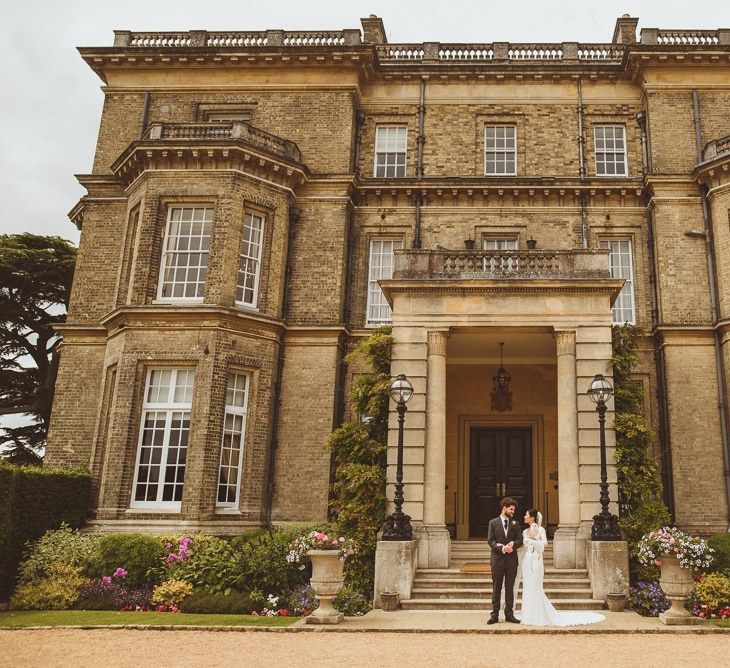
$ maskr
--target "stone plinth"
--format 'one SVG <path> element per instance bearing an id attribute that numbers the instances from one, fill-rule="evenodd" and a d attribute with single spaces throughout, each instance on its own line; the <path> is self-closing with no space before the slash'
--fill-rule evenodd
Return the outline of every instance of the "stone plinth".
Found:
<path id="1" fill-rule="evenodd" d="M 615 588 L 616 581 L 620 581 L 623 593 L 628 595 L 629 581 L 629 565 L 627 541 L 593 541 L 587 540 L 586 545 L 586 559 L 591 585 L 593 599 L 606 600 L 606 594 Z"/>
<path id="2" fill-rule="evenodd" d="M 382 608 L 380 595 L 385 592 L 398 593 L 401 601 L 410 599 L 417 562 L 417 556 L 416 541 L 378 541 L 376 550 L 374 594 L 374 608 Z"/>

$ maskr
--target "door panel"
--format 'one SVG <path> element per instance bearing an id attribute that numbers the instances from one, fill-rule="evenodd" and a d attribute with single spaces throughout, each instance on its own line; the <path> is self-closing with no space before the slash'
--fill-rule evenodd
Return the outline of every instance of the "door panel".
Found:
<path id="1" fill-rule="evenodd" d="M 518 513 L 520 518 L 526 509 L 532 507 L 532 455 L 531 430 L 522 428 L 473 428 L 470 435 L 470 472 L 469 529 L 470 537 L 486 537 L 488 529 L 488 522 L 499 515 L 500 510 L 499 503 L 503 496 L 511 496 L 518 501 Z"/>

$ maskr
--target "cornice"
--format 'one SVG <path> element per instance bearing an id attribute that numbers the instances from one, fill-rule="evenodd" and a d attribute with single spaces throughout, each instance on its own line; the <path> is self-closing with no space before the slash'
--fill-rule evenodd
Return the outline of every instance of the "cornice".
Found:
<path id="1" fill-rule="evenodd" d="M 698 164 L 693 173 L 694 178 L 707 187 L 712 191 L 730 183 L 730 152 L 725 152 L 711 159 Z"/>

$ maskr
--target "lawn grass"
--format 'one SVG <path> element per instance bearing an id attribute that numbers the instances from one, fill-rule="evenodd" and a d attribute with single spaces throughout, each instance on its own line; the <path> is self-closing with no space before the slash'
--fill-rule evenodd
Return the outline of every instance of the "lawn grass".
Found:
<path id="1" fill-rule="evenodd" d="M 722 619 L 720 620 L 716 620 L 715 623 L 718 626 L 722 628 L 730 628 L 730 619 Z"/>
<path id="2" fill-rule="evenodd" d="M 159 625 L 182 626 L 198 625 L 203 626 L 288 626 L 300 619 L 299 617 L 260 617 L 248 615 L 224 614 L 199 614 L 177 613 L 96 611 L 63 610 L 65 611 L 18 611 L 0 612 L 0 627 L 11 628 L 34 626 L 81 626 L 112 625 Z"/>

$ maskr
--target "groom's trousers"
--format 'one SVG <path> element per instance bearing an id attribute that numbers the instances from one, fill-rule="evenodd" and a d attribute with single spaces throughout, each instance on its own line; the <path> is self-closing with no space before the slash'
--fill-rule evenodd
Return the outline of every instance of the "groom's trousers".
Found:
<path id="1" fill-rule="evenodd" d="M 512 616 L 514 609 L 514 585 L 517 573 L 518 565 L 518 561 L 517 554 L 513 552 L 514 556 L 494 559 L 491 560 L 491 565 L 493 585 L 492 598 L 492 614 L 496 616 L 499 612 L 501 605 L 501 591 L 504 583 L 505 591 L 505 615 Z"/>

